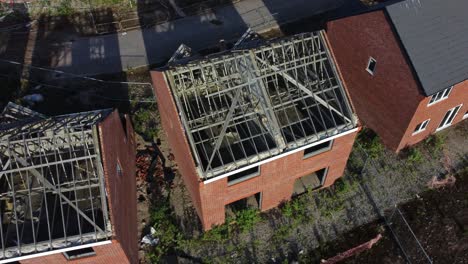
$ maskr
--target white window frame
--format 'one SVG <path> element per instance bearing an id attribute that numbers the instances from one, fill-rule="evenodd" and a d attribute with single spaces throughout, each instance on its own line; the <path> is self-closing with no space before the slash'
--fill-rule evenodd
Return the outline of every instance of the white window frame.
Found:
<path id="1" fill-rule="evenodd" d="M 464 115 L 462 119 L 462 120 L 467 119 L 468 119 L 468 110 L 467 110 Z"/>
<path id="2" fill-rule="evenodd" d="M 456 106 L 455 107 L 448 110 L 444 116 L 444 117 L 439 125 L 439 126 L 436 131 L 439 131 L 448 127 L 452 125 L 453 121 L 457 115 L 462 106 L 462 104 Z M 448 121 L 447 123 L 448 119 L 444 121 L 445 116 L 447 116 L 447 115 L 450 111 L 450 113 L 448 116 L 448 117 L 452 116 L 452 117 L 449 123 Z"/>
<path id="3" fill-rule="evenodd" d="M 444 100 L 448 98 L 454 86 L 451 86 L 451 87 L 444 89 L 444 90 L 437 93 L 431 96 L 429 101 L 428 106 L 430 106 L 434 104 Z"/>
<path id="4" fill-rule="evenodd" d="M 430 121 L 430 119 L 426 119 L 428 120 L 425 120 L 417 125 L 413 133 L 411 134 L 414 135 L 418 134 L 426 130 L 427 127 Z M 419 130 L 418 128 L 419 125 Z"/>
<path id="5" fill-rule="evenodd" d="M 377 60 L 375 58 L 371 57 L 369 57 L 368 63 L 366 69 L 367 72 L 373 76 L 375 71 Z M 375 70 L 372 70 L 369 68 L 372 62 L 375 64 L 374 69 Z"/>

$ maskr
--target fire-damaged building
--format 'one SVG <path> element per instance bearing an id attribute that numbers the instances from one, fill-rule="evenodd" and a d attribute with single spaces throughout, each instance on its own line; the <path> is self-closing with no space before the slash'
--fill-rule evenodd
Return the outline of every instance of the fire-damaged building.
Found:
<path id="1" fill-rule="evenodd" d="M 133 131 L 129 118 L 109 109 L 48 117 L 10 102 L 0 115 L 0 221 L 2 225 L 0 232 L 1 247 L 0 254 L 0 263 L 65 263 L 73 259 L 73 263 L 138 263 L 138 243 L 136 219 L 136 184 L 134 175 L 135 167 L 135 144 Z"/>
<path id="2" fill-rule="evenodd" d="M 271 40 L 266 40 L 249 30 L 232 48 L 206 56 L 192 54 L 189 48 L 182 45 L 166 66 L 151 73 L 163 127 L 183 178 L 204 228 L 208 229 L 225 221 L 226 214 L 234 205 L 243 204 L 266 210 L 275 207 L 295 195 L 329 186 L 342 175 L 358 129 L 357 119 L 353 113 L 346 91 L 328 48 L 325 32 L 320 31 Z"/>

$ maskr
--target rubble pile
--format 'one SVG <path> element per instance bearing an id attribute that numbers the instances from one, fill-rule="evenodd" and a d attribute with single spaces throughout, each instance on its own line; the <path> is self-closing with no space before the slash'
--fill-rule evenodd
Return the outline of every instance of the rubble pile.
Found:
<path id="1" fill-rule="evenodd" d="M 164 177 L 164 158 L 160 154 L 159 150 L 155 147 L 147 146 L 145 150 L 139 151 L 136 158 L 136 176 L 138 180 L 151 181 L 161 179 L 161 181 Z"/>
<path id="2" fill-rule="evenodd" d="M 140 153 L 137 155 L 136 162 L 136 175 L 137 179 L 143 180 L 147 180 L 146 179 L 151 162 L 152 158 L 150 154 L 148 153 Z"/>

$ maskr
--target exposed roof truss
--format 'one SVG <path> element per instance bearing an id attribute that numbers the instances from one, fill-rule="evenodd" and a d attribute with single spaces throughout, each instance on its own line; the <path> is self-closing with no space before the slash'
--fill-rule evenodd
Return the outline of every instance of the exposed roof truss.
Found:
<path id="1" fill-rule="evenodd" d="M 241 49 L 252 45 L 236 45 L 236 49 L 230 52 L 170 68 L 167 72 L 173 93 L 181 115 L 181 119 L 184 126 L 196 160 L 200 166 L 202 177 L 208 178 L 228 172 L 278 154 L 354 128 L 356 124 L 355 120 L 325 43 L 321 32 L 314 32 L 266 43 L 262 46 L 251 49 Z"/>
<path id="2" fill-rule="evenodd" d="M 61 248 L 79 245 L 110 239 L 111 231 L 103 179 L 103 170 L 101 165 L 97 138 L 96 123 L 109 114 L 109 110 L 89 112 L 52 117 L 24 115 L 8 125 L 0 128 L 0 221 L 2 225 L 0 232 L 1 247 L 0 258 L 11 258 Z"/>

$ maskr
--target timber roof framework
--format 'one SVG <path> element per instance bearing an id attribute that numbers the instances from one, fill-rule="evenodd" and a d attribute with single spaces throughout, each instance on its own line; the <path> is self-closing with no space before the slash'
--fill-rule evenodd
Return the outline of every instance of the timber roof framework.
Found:
<path id="1" fill-rule="evenodd" d="M 201 177 L 206 179 L 237 170 L 257 162 L 338 134 L 356 128 L 356 121 L 328 49 L 324 40 L 323 32 L 319 31 L 271 41 L 262 41 L 260 46 L 257 38 L 253 47 L 250 33 L 246 33 L 240 41 L 229 51 L 192 61 L 186 58 L 181 59 L 182 63 L 172 62 L 165 73 L 180 113 L 180 117 L 189 141 Z"/>
<path id="2" fill-rule="evenodd" d="M 58 116 L 48 117 L 11 103 L 10 102 L 0 116 L 0 120 L 4 121 L 0 126 L 0 221 L 2 225 L 0 232 L 1 247 L 0 260 L 91 243 L 110 239 L 112 234 L 104 185 L 103 170 L 100 156 L 96 124 L 108 115 L 112 110 L 103 110 Z"/>

